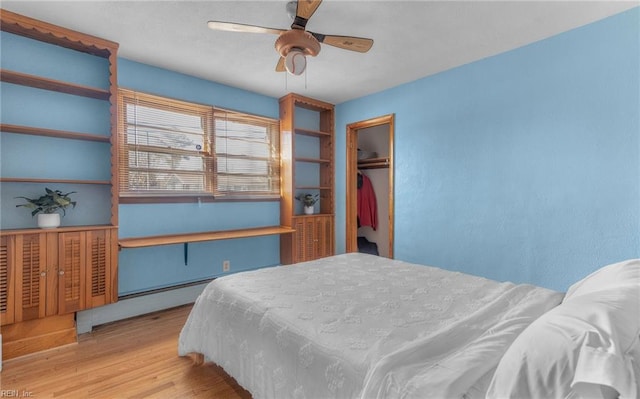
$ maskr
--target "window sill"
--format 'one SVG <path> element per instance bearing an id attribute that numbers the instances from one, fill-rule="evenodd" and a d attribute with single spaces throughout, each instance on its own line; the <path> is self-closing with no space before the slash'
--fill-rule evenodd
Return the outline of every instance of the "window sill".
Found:
<path id="1" fill-rule="evenodd" d="M 280 197 L 268 198 L 269 197 L 262 198 L 234 196 L 235 197 L 223 197 L 215 198 L 210 195 L 202 195 L 198 196 L 190 195 L 169 195 L 165 196 L 158 195 L 154 196 L 119 196 L 119 204 L 147 204 L 170 203 L 201 203 L 224 202 L 265 202 L 280 201 Z"/>

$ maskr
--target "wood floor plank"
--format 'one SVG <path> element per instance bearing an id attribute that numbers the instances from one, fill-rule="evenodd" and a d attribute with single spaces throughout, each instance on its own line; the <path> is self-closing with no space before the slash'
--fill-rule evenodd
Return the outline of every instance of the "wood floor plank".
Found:
<path id="1" fill-rule="evenodd" d="M 78 343 L 5 361 L 0 376 L 0 389 L 29 392 L 33 398 L 150 399 L 160 399 L 176 397 L 205 399 L 210 398 L 247 399 L 252 397 L 218 366 L 210 364 L 195 367 L 190 359 L 177 356 L 177 343 L 179 334 L 192 306 L 188 305 L 96 327 L 93 332 L 78 336 Z"/>

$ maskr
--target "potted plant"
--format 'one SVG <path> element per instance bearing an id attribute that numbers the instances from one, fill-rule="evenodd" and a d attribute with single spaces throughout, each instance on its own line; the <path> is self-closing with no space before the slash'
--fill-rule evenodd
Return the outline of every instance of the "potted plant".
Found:
<path id="1" fill-rule="evenodd" d="M 28 203 L 16 205 L 16 207 L 24 207 L 32 209 L 32 216 L 38 215 L 38 227 L 43 228 L 54 228 L 60 226 L 60 216 L 59 211 L 62 211 L 62 216 L 66 215 L 66 207 L 72 206 L 74 209 L 77 203 L 71 199 L 68 195 L 76 193 L 74 192 L 63 193 L 59 190 L 52 190 L 48 188 L 45 188 L 46 194 L 34 199 L 32 199 L 25 197 L 15 197 L 17 198 L 21 198 L 27 201 Z"/>
<path id="2" fill-rule="evenodd" d="M 304 207 L 304 213 L 307 214 L 313 214 L 314 212 L 314 205 L 319 199 L 319 195 L 317 194 L 303 193 L 295 197 L 295 199 L 300 201 L 303 203 Z"/>

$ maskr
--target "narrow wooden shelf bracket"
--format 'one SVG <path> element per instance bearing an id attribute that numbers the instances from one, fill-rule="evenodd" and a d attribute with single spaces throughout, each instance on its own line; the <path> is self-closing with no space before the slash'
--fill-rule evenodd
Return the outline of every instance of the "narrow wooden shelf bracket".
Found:
<path id="1" fill-rule="evenodd" d="M 215 231 L 192 233 L 163 235 L 129 238 L 124 238 L 119 240 L 119 249 L 132 248 L 140 248 L 153 246 L 179 244 L 183 244 L 185 265 L 188 264 L 188 243 L 211 241 L 230 239 L 255 237 L 273 235 L 290 234 L 296 231 L 293 228 L 281 226 L 267 226 L 269 227 L 250 228 L 244 229 Z"/>

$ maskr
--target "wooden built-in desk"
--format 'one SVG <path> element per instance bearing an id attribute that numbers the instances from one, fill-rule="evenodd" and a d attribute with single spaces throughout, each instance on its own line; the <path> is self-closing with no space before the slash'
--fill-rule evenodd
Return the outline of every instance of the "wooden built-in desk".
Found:
<path id="1" fill-rule="evenodd" d="M 128 238 L 119 239 L 119 249 L 130 248 L 139 248 L 153 246 L 179 244 L 184 244 L 184 254 L 185 266 L 188 262 L 188 243 L 211 241 L 230 239 L 255 237 L 273 235 L 290 234 L 296 231 L 293 228 L 281 226 L 270 226 L 264 227 L 242 229 L 189 233 Z"/>

